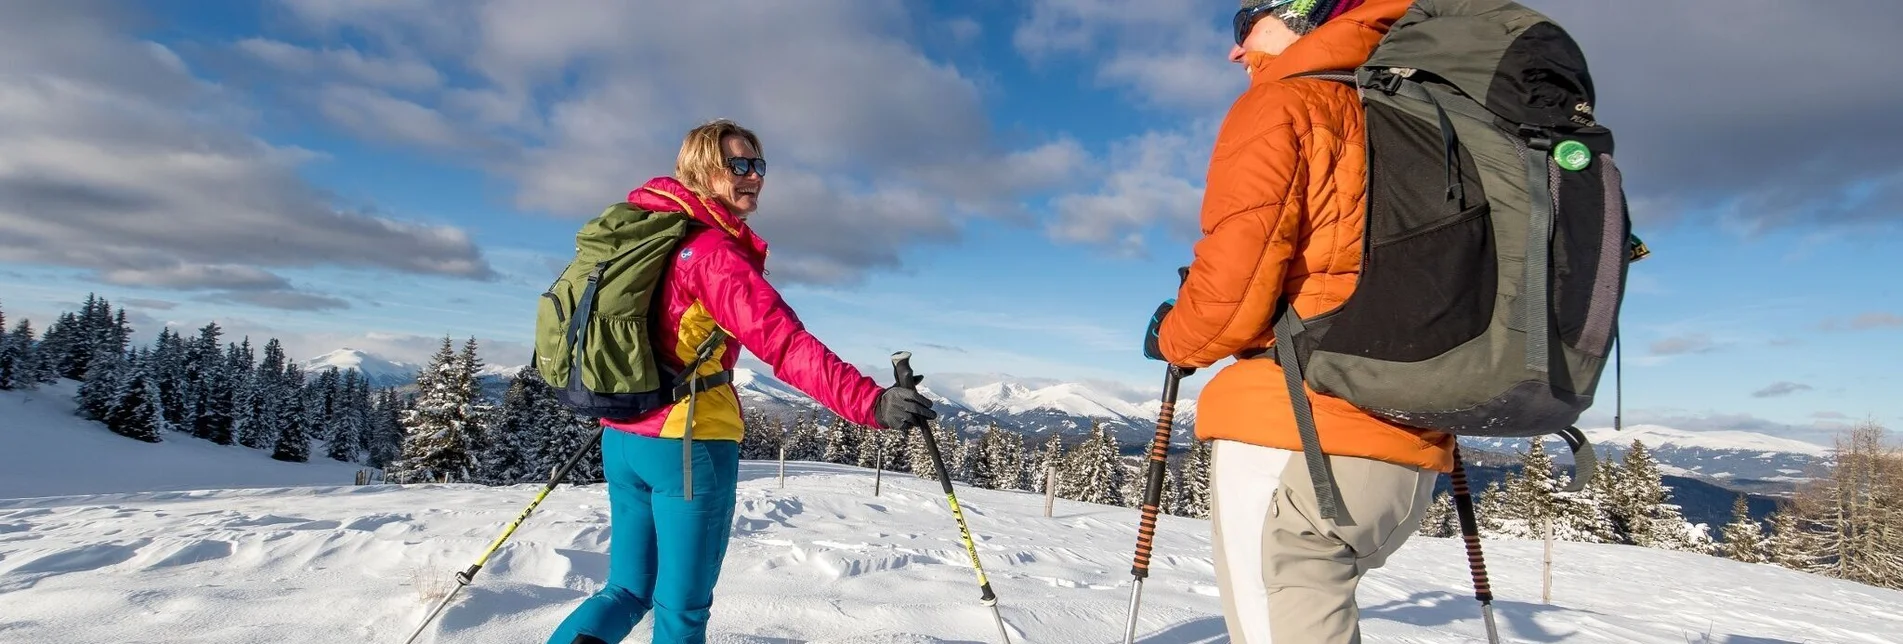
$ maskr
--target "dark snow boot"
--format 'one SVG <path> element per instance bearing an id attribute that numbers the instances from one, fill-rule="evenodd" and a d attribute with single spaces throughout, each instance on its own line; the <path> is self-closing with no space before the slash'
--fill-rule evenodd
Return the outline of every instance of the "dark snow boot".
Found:
<path id="1" fill-rule="evenodd" d="M 580 634 L 573 639 L 570 644 L 607 644 L 604 640 L 587 634 Z"/>

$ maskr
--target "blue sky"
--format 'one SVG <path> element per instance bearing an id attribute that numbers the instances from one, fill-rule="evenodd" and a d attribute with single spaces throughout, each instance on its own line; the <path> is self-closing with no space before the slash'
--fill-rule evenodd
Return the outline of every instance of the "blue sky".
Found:
<path id="1" fill-rule="evenodd" d="M 731 116 L 761 132 L 772 166 L 755 224 L 774 246 L 773 279 L 817 336 L 879 379 L 889 378 L 888 353 L 912 349 L 919 371 L 1103 381 L 1135 400 L 1156 395 L 1161 367 L 1139 355 L 1142 326 L 1188 260 L 1213 129 L 1246 79 L 1225 57 L 1230 1 L 1073 0 L 807 3 L 275 0 L 259 3 L 15 3 L 0 11 L 0 307 L 39 325 L 94 291 L 130 308 L 148 338 L 162 323 L 193 327 L 213 319 L 234 332 L 282 338 L 295 357 L 351 345 L 398 359 L 422 360 L 443 335 L 482 339 L 492 363 L 524 362 L 535 297 L 565 261 L 576 227 L 644 179 L 669 170 L 680 133 L 708 117 Z M 1629 422 L 1762 430 L 1802 437 L 1857 419 L 1903 422 L 1903 297 L 1895 286 L 1903 168 L 1891 154 L 1903 136 L 1834 125 L 1903 109 L 1900 90 L 1864 83 L 1832 62 L 1873 58 L 1874 21 L 1772 5 L 1718 29 L 1705 17 L 1717 0 L 1687 0 L 1644 21 L 1547 0 L 1531 2 L 1569 27 L 1592 59 L 1604 120 L 1615 128 L 1639 231 L 1656 253 L 1635 267 L 1625 313 L 1625 401 Z M 1767 38 L 1836 33 L 1827 43 L 1753 67 L 1740 62 Z M 1610 387 L 1592 422 L 1610 415 Z"/>

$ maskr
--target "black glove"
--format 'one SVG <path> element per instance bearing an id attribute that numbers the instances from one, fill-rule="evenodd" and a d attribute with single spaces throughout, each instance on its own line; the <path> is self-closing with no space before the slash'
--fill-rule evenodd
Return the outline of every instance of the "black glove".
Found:
<path id="1" fill-rule="evenodd" d="M 928 420 L 937 418 L 937 414 L 932 408 L 932 401 L 914 389 L 918 382 L 923 381 L 923 376 L 914 376 L 911 383 L 900 383 L 901 386 L 888 387 L 879 396 L 875 404 L 875 415 L 881 427 L 887 429 L 900 429 L 910 426 L 924 427 Z"/>

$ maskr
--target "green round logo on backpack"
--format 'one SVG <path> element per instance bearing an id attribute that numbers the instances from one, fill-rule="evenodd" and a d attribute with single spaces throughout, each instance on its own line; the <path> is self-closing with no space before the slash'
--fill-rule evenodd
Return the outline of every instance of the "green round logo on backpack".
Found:
<path id="1" fill-rule="evenodd" d="M 1578 171 L 1587 167 L 1591 161 L 1591 151 L 1585 144 L 1575 140 L 1567 140 L 1558 144 L 1553 151 L 1553 157 L 1559 166 L 1569 171 Z"/>

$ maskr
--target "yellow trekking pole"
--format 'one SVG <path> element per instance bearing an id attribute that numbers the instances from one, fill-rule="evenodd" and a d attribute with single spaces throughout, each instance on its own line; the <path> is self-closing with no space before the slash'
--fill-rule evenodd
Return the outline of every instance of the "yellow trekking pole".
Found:
<path id="1" fill-rule="evenodd" d="M 406 644 L 411 644 L 451 601 L 462 588 L 470 584 L 474 577 L 490 558 L 556 486 L 564 480 L 568 474 L 601 438 L 605 427 L 597 425 L 586 444 L 574 453 L 552 474 L 550 479 L 527 507 L 520 512 L 468 569 L 456 573 L 455 578 L 458 583 L 445 597 L 406 640 Z"/>
<path id="2" fill-rule="evenodd" d="M 921 425 L 920 430 L 958 527 L 981 589 L 981 602 L 991 608 L 1002 640 L 1007 644 L 1011 641 L 997 604 L 997 598 L 983 570 L 973 539 L 955 495 L 953 484 L 944 465 L 942 456 L 930 427 Z M 899 351 L 892 355 L 897 387 L 914 388 L 917 382 L 909 363 L 910 351 Z"/>
<path id="3" fill-rule="evenodd" d="M 460 590 L 470 584 L 475 576 L 491 557 L 547 496 L 590 451 L 602 438 L 605 427 L 598 424 L 587 442 L 552 473 L 550 479 L 527 506 L 514 518 L 469 568 L 455 574 L 458 583 L 418 626 L 404 644 L 413 644 L 423 631 L 451 602 Z M 688 423 L 691 429 L 692 417 L 692 397 L 697 391 L 700 377 L 696 373 L 699 366 L 710 359 L 713 349 L 728 337 L 724 331 L 717 328 L 699 347 L 696 359 L 685 367 L 681 373 L 690 380 Z"/>

